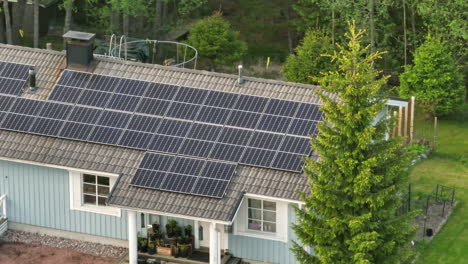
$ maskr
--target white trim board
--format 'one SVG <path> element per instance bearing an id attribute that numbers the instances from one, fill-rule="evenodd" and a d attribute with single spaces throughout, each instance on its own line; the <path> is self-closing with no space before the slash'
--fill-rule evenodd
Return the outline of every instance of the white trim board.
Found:
<path id="1" fill-rule="evenodd" d="M 91 170 L 82 169 L 69 167 L 50 164 L 38 162 L 22 160 L 18 159 L 14 159 L 2 157 L 0 157 L 0 160 L 8 161 L 13 162 L 22 163 L 26 164 L 39 166 L 53 168 L 67 170 L 71 170 L 83 173 L 106 176 L 109 177 L 117 177 L 120 175 L 114 173 L 102 172 Z"/>
<path id="2" fill-rule="evenodd" d="M 155 211 L 144 209 L 135 208 L 122 206 L 114 205 L 111 206 L 119 208 L 129 211 L 132 211 L 144 213 L 154 214 L 158 215 L 165 216 L 180 218 L 192 220 L 194 220 L 206 222 L 212 222 L 218 224 L 226 225 L 230 225 L 232 223 L 227 221 L 213 220 L 214 219 L 196 217 L 183 215 L 179 214 L 175 214 L 158 211 Z"/>

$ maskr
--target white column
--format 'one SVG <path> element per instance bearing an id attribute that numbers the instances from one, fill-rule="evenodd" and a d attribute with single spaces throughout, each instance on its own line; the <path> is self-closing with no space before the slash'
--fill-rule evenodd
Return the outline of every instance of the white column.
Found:
<path id="1" fill-rule="evenodd" d="M 2 208 L 2 216 L 5 218 L 7 218 L 7 204 L 6 195 L 4 195 L 0 197 L 0 205 Z"/>
<path id="2" fill-rule="evenodd" d="M 195 220 L 194 222 L 194 226 L 193 230 L 194 234 L 194 243 L 195 249 L 199 249 L 200 248 L 199 231 L 199 221 Z"/>
<path id="3" fill-rule="evenodd" d="M 213 221 L 210 225 L 209 231 L 210 237 L 210 246 L 209 250 L 210 258 L 210 264 L 220 264 L 220 256 L 219 241 L 219 237 L 218 232 L 216 228 L 216 225 Z"/>
<path id="4" fill-rule="evenodd" d="M 221 264 L 221 233 L 218 229 L 214 229 L 216 230 L 217 240 L 217 262 L 215 263 L 220 264 Z"/>
<path id="5" fill-rule="evenodd" d="M 128 231 L 129 251 L 129 264 L 137 264 L 138 254 L 137 250 L 138 252 L 137 243 L 138 243 L 137 238 L 137 215 L 136 211 L 127 211 L 128 221 Z"/>

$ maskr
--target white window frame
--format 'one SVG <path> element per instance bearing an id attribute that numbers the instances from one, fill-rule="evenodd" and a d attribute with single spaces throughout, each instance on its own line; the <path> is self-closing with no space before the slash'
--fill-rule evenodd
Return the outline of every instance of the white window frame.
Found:
<path id="1" fill-rule="evenodd" d="M 233 231 L 234 235 L 244 236 L 256 238 L 286 242 L 288 241 L 288 203 L 286 202 L 273 199 L 245 196 L 241 204 L 235 220 L 234 221 Z M 276 232 L 260 231 L 248 229 L 248 199 L 252 199 L 272 202 L 276 203 Z"/>
<path id="2" fill-rule="evenodd" d="M 109 187 L 111 191 L 118 177 L 117 175 L 112 175 L 103 173 L 99 173 L 74 171 L 69 171 L 69 180 L 70 202 L 70 209 L 73 210 L 88 212 L 106 215 L 121 217 L 121 209 L 116 207 L 105 206 L 101 206 L 88 204 L 83 204 L 83 174 L 87 174 L 100 176 L 109 178 Z"/>

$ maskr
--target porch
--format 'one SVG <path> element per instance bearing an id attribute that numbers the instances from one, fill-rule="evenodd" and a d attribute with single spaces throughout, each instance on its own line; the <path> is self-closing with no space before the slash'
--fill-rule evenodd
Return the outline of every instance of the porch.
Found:
<path id="1" fill-rule="evenodd" d="M 146 263 L 146 259 L 154 259 L 158 263 L 179 263 L 202 264 L 210 263 L 219 264 L 227 263 L 231 257 L 228 253 L 228 239 L 227 228 L 225 224 L 204 219 L 184 218 L 180 216 L 165 215 L 148 212 L 127 211 L 127 215 L 129 250 L 128 262 L 131 264 Z"/>
<path id="2" fill-rule="evenodd" d="M 7 199 L 6 195 L 2 195 L 1 197 L 0 195 L 0 236 L 4 234 L 3 233 L 7 231 L 8 227 L 7 216 Z"/>

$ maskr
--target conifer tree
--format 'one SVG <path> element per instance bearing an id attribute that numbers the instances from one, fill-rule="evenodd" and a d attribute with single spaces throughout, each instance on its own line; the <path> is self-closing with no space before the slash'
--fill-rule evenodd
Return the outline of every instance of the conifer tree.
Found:
<path id="1" fill-rule="evenodd" d="M 346 36 L 349 41 L 346 47 L 338 46 L 338 51 L 331 56 L 338 65 L 338 71 L 326 73 L 319 81 L 323 91 L 319 93 L 324 104 L 321 108 L 324 114 L 324 119 L 319 126 L 319 133 L 312 141 L 311 145 L 319 159 L 307 159 L 304 171 L 310 181 L 310 194 L 302 194 L 302 198 L 305 203 L 302 208 L 295 208 L 299 222 L 292 227 L 301 243 L 294 242 L 293 251 L 300 263 L 362 263 L 400 263 L 411 255 L 409 248 L 409 242 L 413 234 L 413 229 L 409 222 L 414 216 L 414 212 L 397 216 L 396 211 L 401 202 L 401 192 L 406 180 L 405 169 L 408 163 L 408 154 L 398 138 L 385 140 L 385 134 L 388 128 L 388 122 L 383 120 L 373 126 L 373 121 L 378 112 L 384 108 L 385 99 L 380 92 L 387 78 L 376 78 L 381 73 L 373 68 L 374 60 L 381 58 L 382 53 L 368 53 L 368 47 L 361 47 L 364 32 L 356 29 L 353 22 Z M 310 245 L 315 254 L 310 254 L 301 245 Z M 338 95 L 338 100 L 334 100 L 328 95 L 332 93 Z"/>

